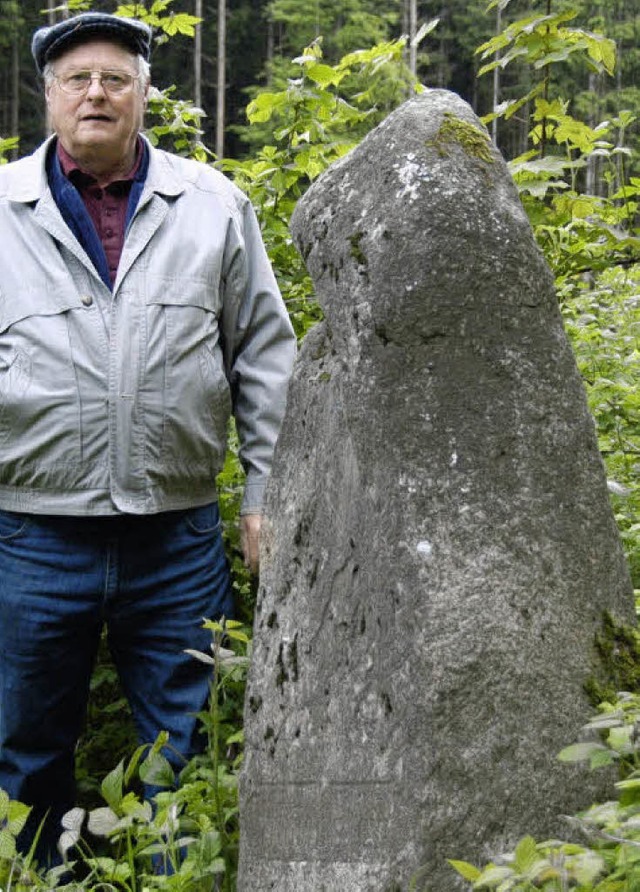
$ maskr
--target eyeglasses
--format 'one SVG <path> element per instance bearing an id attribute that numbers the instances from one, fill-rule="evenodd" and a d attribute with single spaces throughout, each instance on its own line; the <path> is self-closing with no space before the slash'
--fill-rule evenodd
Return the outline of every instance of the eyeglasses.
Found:
<path id="1" fill-rule="evenodd" d="M 70 95 L 78 96 L 87 92 L 94 78 L 98 79 L 101 86 L 109 95 L 116 96 L 124 95 L 131 91 L 135 81 L 139 79 L 139 75 L 134 75 L 124 71 L 114 70 L 80 70 L 71 71 L 59 76 L 54 76 L 62 91 Z"/>

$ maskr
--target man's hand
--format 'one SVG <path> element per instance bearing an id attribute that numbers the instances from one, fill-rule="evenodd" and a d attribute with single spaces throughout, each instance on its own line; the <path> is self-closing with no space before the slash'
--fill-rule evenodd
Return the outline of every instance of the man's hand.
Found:
<path id="1" fill-rule="evenodd" d="M 245 565 L 253 574 L 257 574 L 259 569 L 259 554 L 260 534 L 262 517 L 261 514 L 246 514 L 241 516 L 240 520 L 241 524 L 240 528 L 241 542 Z"/>

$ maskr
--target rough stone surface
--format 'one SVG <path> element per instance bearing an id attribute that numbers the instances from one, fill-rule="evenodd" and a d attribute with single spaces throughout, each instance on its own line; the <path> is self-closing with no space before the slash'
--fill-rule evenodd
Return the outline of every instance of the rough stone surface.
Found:
<path id="1" fill-rule="evenodd" d="M 307 336 L 300 355 L 267 499 L 265 544 L 246 717 L 247 752 L 241 790 L 242 831 L 239 892 L 405 892 L 414 876 L 417 889 L 438 892 L 464 888 L 445 859 L 484 860 L 527 832 L 542 838 L 569 831 L 556 816 L 572 813 L 609 790 L 608 781 L 556 762 L 556 753 L 574 740 L 591 710 L 582 691 L 596 659 L 593 643 L 605 610 L 631 622 L 632 596 L 583 389 L 560 319 L 551 274 L 538 250 L 505 164 L 478 132 L 479 123 L 465 102 L 445 91 L 431 91 L 398 109 L 355 150 L 321 177 L 300 203 L 292 227 L 327 318 Z"/>

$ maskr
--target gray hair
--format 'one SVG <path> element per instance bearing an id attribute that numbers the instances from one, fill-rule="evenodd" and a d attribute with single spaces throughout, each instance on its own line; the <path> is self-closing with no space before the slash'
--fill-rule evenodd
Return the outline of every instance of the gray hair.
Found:
<path id="1" fill-rule="evenodd" d="M 151 70 L 149 62 L 141 55 L 136 55 L 138 67 L 139 88 L 142 93 L 150 83 L 151 77 Z M 52 62 L 47 62 L 43 70 L 43 76 L 46 87 L 51 86 L 55 78 L 54 66 Z"/>

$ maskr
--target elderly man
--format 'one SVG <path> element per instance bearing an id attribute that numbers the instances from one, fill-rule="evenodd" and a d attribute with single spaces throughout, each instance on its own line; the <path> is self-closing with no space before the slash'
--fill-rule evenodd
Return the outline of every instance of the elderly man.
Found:
<path id="1" fill-rule="evenodd" d="M 235 415 L 247 477 L 241 519 L 245 561 L 256 569 L 262 496 L 283 411 L 296 344 L 249 201 L 213 168 L 154 149 L 140 133 L 149 85 L 150 30 L 140 22 L 100 13 L 86 13 L 35 32 L 32 50 L 42 76 L 54 135 L 32 155 L 0 169 L 0 765 L 0 788 L 32 806 L 36 823 L 49 811 L 43 841 L 50 850 L 59 831 L 59 817 L 74 804 L 73 753 L 85 714 L 90 675 L 103 625 L 107 626 L 111 651 L 143 741 L 152 741 L 161 729 L 169 731 L 171 747 L 186 758 L 199 749 L 195 715 L 207 701 L 208 668 L 184 653 L 186 648 L 206 649 L 211 639 L 201 628 L 202 617 L 231 615 L 231 587 L 222 545 L 214 479 L 224 461 L 228 416 Z"/>

